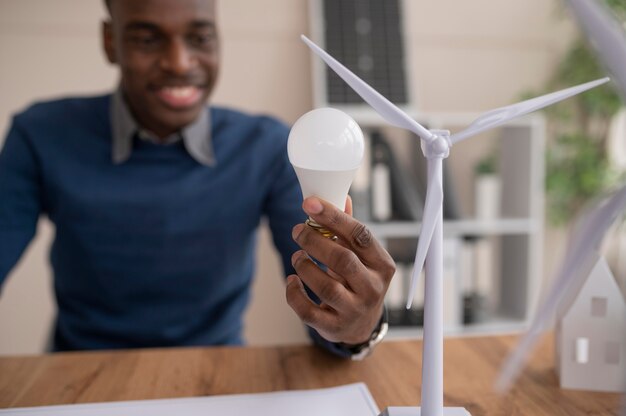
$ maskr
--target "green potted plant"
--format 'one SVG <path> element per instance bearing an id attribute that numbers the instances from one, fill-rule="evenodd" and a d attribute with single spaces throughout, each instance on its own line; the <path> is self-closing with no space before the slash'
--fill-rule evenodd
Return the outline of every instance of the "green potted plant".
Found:
<path id="1" fill-rule="evenodd" d="M 546 186 L 548 206 L 547 211 L 550 222 L 554 225 L 565 225 L 587 200 L 613 186 L 621 175 L 619 169 L 610 165 L 607 150 L 607 140 L 612 119 L 620 109 L 621 104 L 618 96 L 611 85 L 607 84 L 549 108 L 546 112 L 548 123 L 548 136 L 553 138 L 548 147 L 546 166 Z M 554 90 L 605 76 L 606 74 L 585 40 L 579 39 L 573 43 L 548 85 L 548 90 Z M 605 0 L 622 21 L 626 22 L 626 0 Z"/>

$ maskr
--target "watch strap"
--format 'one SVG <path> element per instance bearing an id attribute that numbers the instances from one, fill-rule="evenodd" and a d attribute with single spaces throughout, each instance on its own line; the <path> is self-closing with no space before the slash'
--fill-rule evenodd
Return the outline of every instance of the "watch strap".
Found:
<path id="1" fill-rule="evenodd" d="M 353 360 L 358 361 L 362 360 L 371 354 L 375 346 L 379 344 L 384 338 L 388 331 L 388 316 L 386 307 L 383 305 L 383 312 L 378 324 L 367 341 L 361 344 L 351 346 L 347 347 L 351 354 L 350 358 Z"/>

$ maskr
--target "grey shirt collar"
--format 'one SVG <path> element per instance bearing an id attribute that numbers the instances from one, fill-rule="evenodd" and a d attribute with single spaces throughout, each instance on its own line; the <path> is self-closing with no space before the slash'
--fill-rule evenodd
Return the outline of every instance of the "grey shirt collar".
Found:
<path id="1" fill-rule="evenodd" d="M 212 144 L 210 114 L 209 109 L 205 108 L 196 120 L 181 131 L 170 136 L 164 140 L 160 140 L 152 134 L 138 126 L 129 109 L 123 97 L 122 90 L 118 88 L 112 97 L 110 109 L 111 121 L 111 129 L 113 137 L 112 144 L 112 159 L 115 164 L 125 163 L 130 157 L 132 152 L 135 133 L 142 140 L 165 145 L 174 143 L 182 139 L 187 152 L 199 163 L 208 166 L 215 166 L 215 158 Z"/>

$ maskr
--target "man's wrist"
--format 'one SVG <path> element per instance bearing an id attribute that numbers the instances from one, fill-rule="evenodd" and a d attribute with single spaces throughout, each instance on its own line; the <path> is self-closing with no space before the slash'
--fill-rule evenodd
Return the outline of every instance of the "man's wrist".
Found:
<path id="1" fill-rule="evenodd" d="M 383 305 L 383 312 L 377 325 L 366 342 L 354 345 L 346 344 L 339 344 L 351 353 L 351 359 L 356 361 L 361 360 L 370 355 L 376 345 L 377 345 L 382 341 L 388 330 L 388 319 L 386 307 Z"/>

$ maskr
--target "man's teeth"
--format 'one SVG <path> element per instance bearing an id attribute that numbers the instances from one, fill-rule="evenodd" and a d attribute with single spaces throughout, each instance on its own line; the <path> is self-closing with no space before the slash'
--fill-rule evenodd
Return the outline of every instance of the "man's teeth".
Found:
<path id="1" fill-rule="evenodd" d="M 167 87 L 163 88 L 164 92 L 177 98 L 186 98 L 191 96 L 196 92 L 196 88 L 191 86 L 187 86 L 189 87 Z"/>

